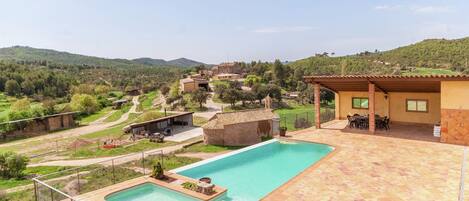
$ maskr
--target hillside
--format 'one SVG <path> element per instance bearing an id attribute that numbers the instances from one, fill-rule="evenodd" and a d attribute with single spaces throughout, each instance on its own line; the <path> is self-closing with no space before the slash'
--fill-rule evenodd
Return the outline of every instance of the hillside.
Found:
<path id="1" fill-rule="evenodd" d="M 184 58 L 182 58 L 166 61 L 162 59 L 142 58 L 138 58 L 136 59 L 131 60 L 133 61 L 142 64 L 149 65 L 153 65 L 172 66 L 191 67 L 197 66 L 200 65 L 206 65 L 203 63 L 192 60 Z"/>
<path id="2" fill-rule="evenodd" d="M 102 66 L 111 67 L 132 67 L 145 65 L 158 66 L 166 66 L 189 67 L 202 64 L 202 63 L 183 58 L 169 61 L 165 61 L 161 59 L 142 58 L 134 60 L 120 59 L 110 59 L 104 58 L 70 53 L 47 49 L 43 49 L 21 46 L 12 46 L 14 47 L 0 48 L 0 60 L 32 61 L 45 61 L 59 64 L 76 65 Z"/>
<path id="3" fill-rule="evenodd" d="M 365 51 L 354 55 L 335 57 L 330 57 L 326 55 L 318 55 L 296 61 L 290 64 L 293 67 L 299 67 L 304 68 L 309 74 L 404 74 L 420 71 L 428 73 L 436 72 L 437 73 L 469 73 L 469 66 L 468 62 L 469 56 L 469 38 L 464 38 L 460 39 L 449 40 L 443 39 L 429 39 L 413 44 L 382 52 L 377 51 L 373 52 Z"/>

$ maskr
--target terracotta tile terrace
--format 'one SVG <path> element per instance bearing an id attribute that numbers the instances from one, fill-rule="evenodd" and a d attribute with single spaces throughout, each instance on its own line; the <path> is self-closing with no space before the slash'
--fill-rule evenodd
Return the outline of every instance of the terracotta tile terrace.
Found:
<path id="1" fill-rule="evenodd" d="M 337 148 L 334 152 L 282 186 L 263 199 L 265 200 L 321 200 L 360 201 L 364 200 L 389 201 L 411 200 L 416 201 L 451 201 L 458 200 L 460 191 L 461 169 L 464 152 L 464 146 L 439 143 L 437 138 L 432 137 L 429 128 L 414 126 L 393 126 L 390 131 L 384 131 L 371 134 L 354 130 L 346 129 L 346 121 L 336 120 L 323 125 L 323 129 L 317 130 L 313 128 L 290 133 L 290 139 L 329 144 Z M 466 185 L 469 185 L 469 171 L 465 170 Z M 469 196 L 469 191 L 465 189 L 465 194 Z"/>

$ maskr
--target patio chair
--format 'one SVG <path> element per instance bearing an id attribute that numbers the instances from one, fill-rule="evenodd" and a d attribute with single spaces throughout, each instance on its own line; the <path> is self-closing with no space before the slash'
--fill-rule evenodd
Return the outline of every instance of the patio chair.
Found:
<path id="1" fill-rule="evenodd" d="M 347 124 L 348 128 L 352 128 L 356 127 L 356 124 L 357 120 L 352 117 L 353 116 L 347 115 L 348 125 Z"/>
<path id="2" fill-rule="evenodd" d="M 357 122 L 357 128 L 362 129 L 366 129 L 367 127 L 367 123 L 368 123 L 366 119 L 364 118 L 356 118 Z"/>
<path id="3" fill-rule="evenodd" d="M 383 125 L 386 130 L 389 130 L 391 128 L 389 127 L 390 119 L 386 116 L 385 116 L 383 121 Z"/>

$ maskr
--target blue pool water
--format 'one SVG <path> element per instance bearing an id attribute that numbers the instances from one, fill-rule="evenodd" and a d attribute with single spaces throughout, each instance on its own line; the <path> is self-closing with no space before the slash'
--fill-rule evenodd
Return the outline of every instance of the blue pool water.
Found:
<path id="1" fill-rule="evenodd" d="M 333 150 L 332 147 L 322 144 L 299 142 L 283 142 L 272 140 L 272 142 L 264 145 L 204 164 L 189 169 L 177 171 L 176 173 L 196 179 L 203 177 L 210 177 L 213 183 L 228 189 L 227 194 L 223 197 L 217 200 L 252 201 L 260 199 L 286 182 L 325 156 Z"/>
<path id="2" fill-rule="evenodd" d="M 151 183 L 145 183 L 116 193 L 106 196 L 105 200 L 108 201 L 156 201 L 154 200 L 163 201 L 200 201 L 197 199 L 189 196 Z"/>

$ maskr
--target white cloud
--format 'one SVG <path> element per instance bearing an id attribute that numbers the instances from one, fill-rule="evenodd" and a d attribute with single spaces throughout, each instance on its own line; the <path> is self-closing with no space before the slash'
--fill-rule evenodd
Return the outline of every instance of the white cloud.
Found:
<path id="1" fill-rule="evenodd" d="M 422 6 L 418 7 L 415 7 L 411 8 L 412 11 L 416 13 L 446 13 L 451 12 L 451 9 L 449 7 L 443 6 Z"/>
<path id="2" fill-rule="evenodd" d="M 400 5 L 378 5 L 380 6 L 375 6 L 374 9 L 377 10 L 394 10 L 402 8 L 402 6 Z"/>
<path id="3" fill-rule="evenodd" d="M 397 5 L 379 5 L 374 7 L 375 10 L 384 11 L 394 11 L 399 10 L 410 11 L 417 14 L 424 14 L 443 13 L 447 13 L 452 11 L 453 10 L 446 6 L 423 6 Z"/>
<path id="4" fill-rule="evenodd" d="M 252 32 L 257 33 L 276 33 L 293 32 L 299 32 L 313 30 L 314 28 L 315 27 L 307 26 L 292 26 L 290 27 L 269 27 L 259 28 L 252 31 Z"/>

